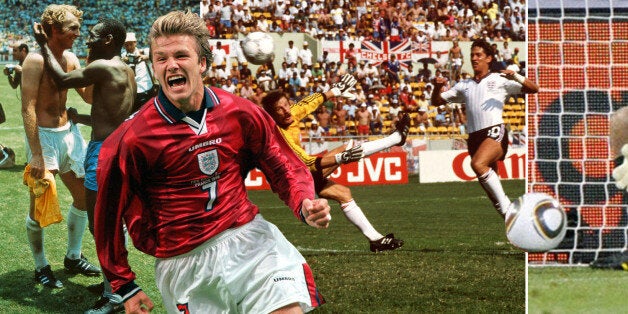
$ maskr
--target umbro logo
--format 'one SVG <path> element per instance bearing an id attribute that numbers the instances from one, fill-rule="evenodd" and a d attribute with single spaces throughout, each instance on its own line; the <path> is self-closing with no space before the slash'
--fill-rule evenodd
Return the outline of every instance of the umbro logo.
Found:
<path id="1" fill-rule="evenodd" d="M 288 280 L 289 281 L 294 281 L 296 280 L 292 277 L 277 277 L 272 280 L 275 282 L 284 281 Z"/>

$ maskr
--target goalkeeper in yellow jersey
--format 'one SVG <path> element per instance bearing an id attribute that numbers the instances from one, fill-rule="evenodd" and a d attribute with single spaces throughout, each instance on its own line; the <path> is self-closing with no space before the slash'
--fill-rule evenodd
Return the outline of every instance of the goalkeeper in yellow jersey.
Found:
<path id="1" fill-rule="evenodd" d="M 313 175 L 316 193 L 321 197 L 336 200 L 340 205 L 347 219 L 357 227 L 368 239 L 370 243 L 370 250 L 374 252 L 397 249 L 403 245 L 403 240 L 395 238 L 392 233 L 384 236 L 373 227 L 353 198 L 350 189 L 327 178 L 335 170 L 342 164 L 358 161 L 362 158 L 391 147 L 403 145 L 406 141 L 410 120 L 407 114 L 397 123 L 395 131 L 387 137 L 354 146 L 351 140 L 348 145 L 343 145 L 322 157 L 309 155 L 301 146 L 299 122 L 308 115 L 314 111 L 329 98 L 336 97 L 342 97 L 352 99 L 356 97 L 351 91 L 356 82 L 354 77 L 348 74 L 341 77 L 339 81 L 333 84 L 331 89 L 324 93 L 315 93 L 304 98 L 292 106 L 285 94 L 280 90 L 270 91 L 262 100 L 262 106 L 273 118 L 289 146 L 309 168 Z"/>

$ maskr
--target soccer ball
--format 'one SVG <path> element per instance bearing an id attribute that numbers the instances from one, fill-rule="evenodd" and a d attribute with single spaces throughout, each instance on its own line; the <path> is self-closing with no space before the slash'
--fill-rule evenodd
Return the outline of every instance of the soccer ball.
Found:
<path id="1" fill-rule="evenodd" d="M 274 60 L 274 42 L 272 37 L 268 33 L 262 32 L 252 32 L 247 35 L 240 43 L 243 53 L 248 62 L 258 65 L 264 64 Z"/>
<path id="2" fill-rule="evenodd" d="M 555 248 L 560 244 L 564 237 L 566 232 L 567 220 L 566 214 L 559 202 L 548 194 L 542 193 L 526 193 L 510 205 L 507 211 L 505 224 L 507 238 L 512 244 L 525 251 L 530 252 L 544 252 Z"/>

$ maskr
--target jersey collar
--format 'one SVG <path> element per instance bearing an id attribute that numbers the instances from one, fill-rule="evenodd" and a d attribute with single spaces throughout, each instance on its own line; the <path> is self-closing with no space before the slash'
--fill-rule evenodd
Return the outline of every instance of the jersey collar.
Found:
<path id="1" fill-rule="evenodd" d="M 160 88 L 158 95 L 155 99 L 154 105 L 158 112 L 165 121 L 170 124 L 173 124 L 181 120 L 187 116 L 169 101 L 161 89 Z M 202 102 L 201 108 L 205 108 L 210 109 L 218 105 L 220 101 L 218 97 L 212 89 L 205 87 L 204 90 L 204 96 Z"/>

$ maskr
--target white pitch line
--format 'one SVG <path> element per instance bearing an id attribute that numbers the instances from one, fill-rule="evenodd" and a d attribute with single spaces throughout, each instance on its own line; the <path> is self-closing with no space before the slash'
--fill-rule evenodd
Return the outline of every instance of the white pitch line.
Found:
<path id="1" fill-rule="evenodd" d="M 306 248 L 298 246 L 297 245 L 297 250 L 303 252 L 314 252 L 333 253 L 359 253 L 366 252 L 363 250 L 337 250 L 331 249 L 311 248 Z"/>

